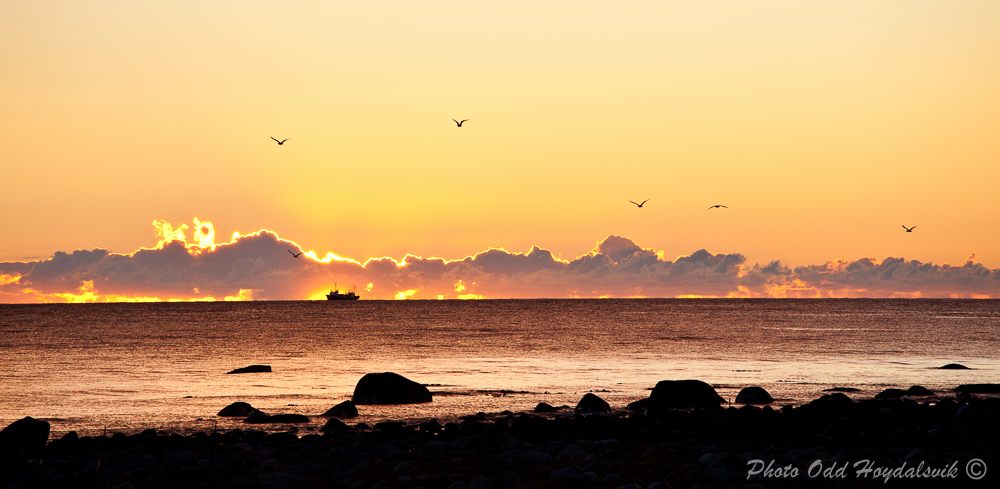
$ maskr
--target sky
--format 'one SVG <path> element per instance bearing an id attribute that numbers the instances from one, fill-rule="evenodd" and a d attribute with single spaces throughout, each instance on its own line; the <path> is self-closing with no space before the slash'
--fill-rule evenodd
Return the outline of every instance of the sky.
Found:
<path id="1" fill-rule="evenodd" d="M 528 2 L 0 2 L 0 135 L 0 302 L 161 299 L 308 299 L 334 286 L 357 287 L 364 298 L 553 297 L 1000 297 L 1000 15 L 1000 4 L 992 1 Z M 172 245 L 164 226 L 187 229 Z M 294 259 L 286 250 L 314 252 Z"/>

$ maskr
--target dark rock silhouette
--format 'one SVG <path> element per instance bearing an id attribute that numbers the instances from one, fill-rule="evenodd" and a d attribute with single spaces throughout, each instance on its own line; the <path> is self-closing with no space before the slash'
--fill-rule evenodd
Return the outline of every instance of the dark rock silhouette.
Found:
<path id="1" fill-rule="evenodd" d="M 9 453 L 15 453 L 24 450 L 32 450 L 44 448 L 49 437 L 50 425 L 47 421 L 38 420 L 29 416 L 15 421 L 0 431 L 0 452 Z"/>
<path id="2" fill-rule="evenodd" d="M 650 401 L 649 397 L 644 399 L 641 399 L 628 404 L 626 407 L 627 410 L 638 412 L 644 412 L 650 405 Z"/>
<path id="3" fill-rule="evenodd" d="M 231 371 L 227 372 L 227 374 L 257 373 L 258 372 L 272 372 L 271 366 L 267 365 L 251 365 L 249 366 L 235 369 Z"/>
<path id="4" fill-rule="evenodd" d="M 914 385 L 909 388 L 906 392 L 908 396 L 929 396 L 934 395 L 934 392 L 928 389 L 918 385 Z"/>
<path id="5" fill-rule="evenodd" d="M 737 396 L 734 403 L 741 404 L 769 404 L 774 401 L 773 397 L 763 388 L 758 386 L 751 386 L 742 389 Z"/>
<path id="6" fill-rule="evenodd" d="M 610 411 L 610 405 L 604 400 L 598 396 L 592 393 L 586 393 L 578 403 L 575 409 L 575 412 L 605 413 Z"/>
<path id="7" fill-rule="evenodd" d="M 350 429 L 348 425 L 336 418 L 331 418 L 318 430 L 324 433 L 339 433 L 349 431 Z"/>
<path id="8" fill-rule="evenodd" d="M 908 391 L 896 388 L 889 388 L 884 390 L 878 394 L 874 397 L 876 400 L 885 399 L 897 399 L 903 396 L 908 395 Z"/>
<path id="9" fill-rule="evenodd" d="M 860 389 L 851 387 L 832 387 L 834 388 L 823 389 L 823 392 L 860 392 Z"/>
<path id="10" fill-rule="evenodd" d="M 655 408 L 689 407 L 716 407 L 720 404 L 726 402 L 714 389 L 711 385 L 699 380 L 665 380 L 657 383 L 650 395 L 649 399 Z"/>
<path id="11" fill-rule="evenodd" d="M 306 416 L 298 414 L 285 414 L 269 415 L 261 411 L 257 410 L 243 421 L 246 423 L 253 424 L 284 423 L 288 423 L 292 424 L 297 423 L 305 423 L 309 422 L 309 418 Z"/>
<path id="12" fill-rule="evenodd" d="M 970 368 L 961 364 L 953 363 L 952 363 L 939 367 L 937 368 L 939 369 L 958 370 L 965 369 L 970 369 Z"/>
<path id="13" fill-rule="evenodd" d="M 248 403 L 244 402 L 235 402 L 220 410 L 217 414 L 217 416 L 223 416 L 227 417 L 231 416 L 236 417 L 247 417 L 258 411 Z"/>
<path id="14" fill-rule="evenodd" d="M 1000 394 L 1000 384 L 987 383 L 985 384 L 965 384 L 957 386 L 954 390 L 962 393 L 973 394 Z"/>
<path id="15" fill-rule="evenodd" d="M 536 406 L 533 411 L 537 413 L 548 413 L 556 411 L 556 408 L 549 404 L 544 402 L 539 402 Z"/>
<path id="16" fill-rule="evenodd" d="M 322 416 L 344 417 L 345 418 L 355 417 L 359 415 L 359 413 L 355 405 L 352 401 L 348 400 L 336 405 L 325 412 Z"/>
<path id="17" fill-rule="evenodd" d="M 351 400 L 357 405 L 406 404 L 432 402 L 432 395 L 425 386 L 392 372 L 370 373 L 362 377 L 357 384 Z"/>

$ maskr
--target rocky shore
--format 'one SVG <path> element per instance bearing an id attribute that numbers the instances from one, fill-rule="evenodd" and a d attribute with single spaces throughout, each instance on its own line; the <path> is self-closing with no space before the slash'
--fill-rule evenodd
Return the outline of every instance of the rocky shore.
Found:
<path id="1" fill-rule="evenodd" d="M 998 487 L 1000 470 L 1000 399 L 959 392 L 957 396 L 924 401 L 904 395 L 857 401 L 837 392 L 798 407 L 676 407 L 654 402 L 605 409 L 590 393 L 578 408 L 542 408 L 538 412 L 475 414 L 445 425 L 432 420 L 420 423 L 384 422 L 370 426 L 332 421 L 325 426 L 326 433 L 269 433 L 247 429 L 185 436 L 150 430 L 128 436 L 77 437 L 75 433 L 37 445 L 13 443 L 9 430 L 0 447 L 0 488 L 93 488 L 138 489 L 233 487 L 250 488 L 462 489 L 553 488 L 634 488 L 888 487 Z M 26 422 L 24 433 L 43 426 Z"/>

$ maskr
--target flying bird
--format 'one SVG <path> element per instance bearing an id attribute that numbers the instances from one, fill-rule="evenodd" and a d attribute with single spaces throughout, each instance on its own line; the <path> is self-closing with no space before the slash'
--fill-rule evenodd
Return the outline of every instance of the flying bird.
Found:
<path id="1" fill-rule="evenodd" d="M 642 202 L 643 203 L 637 203 L 633 201 L 628 201 L 634 204 L 637 205 L 638 208 L 642 208 L 643 206 L 649 199 L 647 199 Z"/>
<path id="2" fill-rule="evenodd" d="M 902 225 L 902 226 L 908 233 L 913 231 L 912 230 L 918 226 L 915 226 L 908 228 L 904 225 Z"/>
<path id="3" fill-rule="evenodd" d="M 297 253 L 297 254 L 291 251 L 292 250 L 287 250 L 294 258 L 298 258 L 299 256 L 303 254 L 303 252 Z"/>
<path id="4" fill-rule="evenodd" d="M 709 210 L 715 208 L 728 208 L 727 206 L 723 205 L 714 205 L 705 210 Z"/>
<path id="5" fill-rule="evenodd" d="M 471 119 L 465 119 L 460 121 L 453 119 L 453 120 L 457 125 L 458 128 L 462 127 L 463 123 Z"/>
<path id="6" fill-rule="evenodd" d="M 286 141 L 291 138 L 287 138 L 283 140 L 279 140 L 273 137 L 270 138 L 277 142 L 278 145 L 283 145 L 285 141 Z"/>

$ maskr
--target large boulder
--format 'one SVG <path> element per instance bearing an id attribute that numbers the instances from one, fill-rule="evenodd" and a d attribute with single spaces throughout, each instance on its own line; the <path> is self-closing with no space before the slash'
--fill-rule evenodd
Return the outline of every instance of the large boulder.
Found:
<path id="1" fill-rule="evenodd" d="M 235 369 L 226 373 L 229 374 L 255 373 L 259 372 L 272 372 L 271 366 L 267 365 L 250 365 L 250 366 Z"/>
<path id="2" fill-rule="evenodd" d="M 689 407 L 718 407 L 720 403 L 726 402 L 714 389 L 711 385 L 699 380 L 665 380 L 657 383 L 650 395 L 651 404 L 658 408 Z"/>
<path id="3" fill-rule="evenodd" d="M 357 405 L 405 404 L 424 403 L 432 401 L 431 392 L 424 386 L 393 372 L 370 373 L 363 376 L 357 384 L 351 400 Z"/>
<path id="4" fill-rule="evenodd" d="M 934 392 L 924 387 L 917 385 L 912 385 L 907 391 L 907 395 L 912 396 L 930 396 L 935 395 Z"/>
<path id="5" fill-rule="evenodd" d="M 246 417 L 251 415 L 258 410 L 248 403 L 244 402 L 235 402 L 220 410 L 216 415 L 226 417 L 230 416 L 237 417 Z"/>
<path id="6" fill-rule="evenodd" d="M 605 413 L 610 411 L 610 405 L 604 400 L 598 396 L 592 393 L 586 393 L 578 403 L 575 409 L 575 412 L 580 413 L 580 412 Z"/>
<path id="7" fill-rule="evenodd" d="M 543 402 L 539 402 L 534 409 L 534 412 L 539 413 L 549 413 L 554 412 L 558 409 L 547 403 Z"/>
<path id="8" fill-rule="evenodd" d="M 751 386 L 742 389 L 737 396 L 734 403 L 741 404 L 771 404 L 774 400 L 770 394 L 763 388 L 758 386 Z"/>
<path id="9" fill-rule="evenodd" d="M 336 418 L 330 418 L 319 430 L 320 432 L 325 433 L 339 433 L 349 431 L 350 427 L 343 422 Z"/>
<path id="10" fill-rule="evenodd" d="M 31 450 L 44 448 L 49 437 L 50 425 L 47 421 L 38 420 L 29 416 L 15 421 L 0 431 L 0 452 L 13 453 L 23 450 Z"/>
<path id="11" fill-rule="evenodd" d="M 954 370 L 970 369 L 970 368 L 961 364 L 953 363 L 949 364 L 947 364 L 937 368 L 940 369 L 950 369 L 948 370 L 956 369 Z"/>
<path id="12" fill-rule="evenodd" d="M 902 397 L 908 395 L 908 391 L 896 388 L 888 388 L 875 395 L 874 399 L 878 400 L 889 399 L 897 399 Z"/>
<path id="13" fill-rule="evenodd" d="M 352 401 L 348 400 L 336 405 L 325 412 L 322 416 L 342 417 L 346 418 L 359 416 L 359 413 L 355 405 Z"/>

